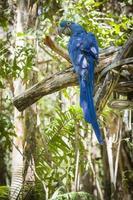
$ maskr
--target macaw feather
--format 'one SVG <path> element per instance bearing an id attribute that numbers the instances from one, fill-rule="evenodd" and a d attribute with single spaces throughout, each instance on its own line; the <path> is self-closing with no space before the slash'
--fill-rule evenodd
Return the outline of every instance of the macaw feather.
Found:
<path id="1" fill-rule="evenodd" d="M 70 39 L 68 45 L 68 49 L 70 58 L 75 71 L 78 75 L 79 79 L 80 91 L 80 106 L 82 107 L 85 121 L 86 121 L 91 124 L 95 132 L 97 138 L 100 144 L 104 143 L 103 142 L 98 122 L 97 121 L 96 111 L 95 110 L 93 98 L 94 78 L 94 70 L 95 64 L 98 59 L 99 50 L 98 49 L 98 45 L 94 34 L 90 32 L 88 33 L 85 31 L 83 27 L 73 22 L 70 22 L 65 21 L 61 22 L 61 27 L 63 31 L 64 35 L 67 31 L 66 30 L 70 29 L 71 31 Z"/>

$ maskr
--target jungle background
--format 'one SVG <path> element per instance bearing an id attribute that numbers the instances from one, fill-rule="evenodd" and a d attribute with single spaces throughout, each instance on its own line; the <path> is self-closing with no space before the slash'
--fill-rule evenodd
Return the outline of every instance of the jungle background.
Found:
<path id="1" fill-rule="evenodd" d="M 92 199 L 109 200 L 113 199 L 117 200 L 129 200 L 133 199 L 133 139 L 132 133 L 133 125 L 133 52 L 133 37 L 132 33 L 133 29 L 133 1 L 131 0 L 64 0 L 0 0 L 0 199 L 23 200 L 35 199 L 36 200 L 60 200 L 64 199 L 83 200 Z M 56 32 L 57 27 L 62 19 L 66 19 L 74 21 L 81 24 L 88 31 L 94 32 L 97 38 L 100 50 L 100 57 L 95 78 L 95 98 L 99 122 L 104 139 L 104 145 L 99 145 L 91 128 L 91 126 L 84 121 L 82 111 L 79 105 L 79 89 L 75 75 L 71 80 L 71 65 L 67 53 L 67 46 L 68 38 L 64 36 L 63 38 L 59 37 Z M 26 102 L 25 109 L 20 109 L 21 113 L 14 105 L 12 100 L 18 95 L 42 80 L 46 80 L 44 82 L 45 90 L 51 89 L 45 95 L 29 107 Z M 121 59 L 120 55 L 122 47 L 126 44 L 129 39 L 130 45 L 126 51 L 130 50 L 127 58 L 119 65 L 111 70 L 108 66 L 114 59 L 114 57 Z M 110 86 L 111 80 L 117 80 L 117 88 L 115 81 L 115 86 Z M 106 65 L 108 70 L 100 75 L 101 71 Z M 64 84 L 66 73 L 67 73 L 68 82 Z M 99 88 L 102 88 L 99 96 Z M 54 89 L 50 88 L 54 85 Z"/>

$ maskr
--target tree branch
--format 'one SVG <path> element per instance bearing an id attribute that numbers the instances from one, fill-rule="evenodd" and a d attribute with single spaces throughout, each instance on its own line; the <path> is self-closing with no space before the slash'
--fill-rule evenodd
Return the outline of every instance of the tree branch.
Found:
<path id="1" fill-rule="evenodd" d="M 101 75 L 100 73 L 100 77 L 101 77 L 107 73 L 109 71 L 116 68 L 116 67 L 120 67 L 120 66 L 129 64 L 133 64 L 133 57 L 129 58 L 128 58 L 116 61 L 111 64 L 102 70 Z"/>
<path id="2" fill-rule="evenodd" d="M 65 50 L 57 45 L 49 36 L 46 36 L 44 39 L 44 44 L 47 46 L 59 55 L 65 59 L 70 63 L 71 63 L 70 59 L 67 53 L 66 51 L 65 53 Z"/>
<path id="3" fill-rule="evenodd" d="M 116 65 L 117 63 L 120 67 L 123 61 L 125 61 L 125 65 L 127 60 L 127 63 L 130 59 L 131 62 L 132 64 L 132 58 L 129 57 L 133 57 L 133 30 L 132 32 L 126 43 L 123 46 L 117 54 L 113 61 L 109 66 L 107 65 L 101 73 L 99 79 L 106 73 L 108 74 L 106 76 L 107 78 L 109 74 L 110 76 L 110 70 L 111 70 L 117 67 Z M 97 97 L 96 101 L 97 100 L 96 104 L 98 108 L 98 113 L 102 113 L 101 112 L 107 103 L 112 92 L 114 91 L 118 84 L 120 80 L 120 73 L 122 69 L 123 68 L 119 68 L 118 70 L 117 68 L 117 75 L 115 75 L 115 79 L 113 75 L 111 79 L 110 78 L 110 82 L 111 84 L 109 89 L 108 86 L 108 81 L 104 81 L 104 84 L 102 86 L 103 89 L 98 93 Z M 125 59 L 123 58 L 127 58 L 128 57 L 129 59 Z M 128 74 L 130 74 L 129 72 L 128 70 Z M 101 96 L 102 98 L 102 99 L 100 98 Z M 98 103 L 99 101 L 99 105 Z M 118 89 L 117 90 L 118 92 Z"/>
<path id="4" fill-rule="evenodd" d="M 33 86 L 25 91 L 26 92 L 22 93 L 13 99 L 13 102 L 16 107 L 19 111 L 22 111 L 34 103 L 42 97 L 49 94 L 53 93 L 62 89 L 63 88 L 74 85 L 76 85 L 78 84 L 76 74 L 74 73 L 73 72 L 71 68 L 66 70 L 65 70 L 52 75 L 47 78 L 46 78 Z"/>
<path id="5" fill-rule="evenodd" d="M 42 97 L 49 94 L 53 93 L 69 86 L 77 85 L 78 83 L 76 74 L 74 73 L 73 72 L 71 68 L 69 68 L 65 70 L 52 75 L 36 84 L 24 92 L 13 99 L 13 102 L 16 107 L 19 111 L 22 111 L 34 103 Z M 118 56 L 116 56 L 120 51 L 119 58 L 120 56 L 122 53 L 124 56 L 123 51 L 125 51 L 126 50 L 121 50 L 121 48 L 114 48 L 114 46 L 111 50 L 111 48 L 106 49 L 103 51 L 101 51 L 100 58 L 100 62 L 99 66 L 95 69 L 95 72 L 98 73 L 106 66 L 106 67 L 110 65 L 112 60 L 114 60 L 116 61 L 115 57 L 118 58 Z M 69 62 L 70 62 L 70 60 L 68 56 L 63 49 L 62 49 L 52 41 L 50 37 L 47 36 L 44 41 L 44 43 L 54 51 L 63 57 Z M 119 62 L 119 59 L 115 62 L 113 64 L 113 68 L 116 67 L 117 67 L 124 63 Z M 128 45 L 131 46 L 131 42 L 127 41 Z M 131 62 L 127 62 L 132 64 L 132 59 L 129 59 Z M 126 46 L 126 45 L 127 44 L 123 45 Z M 125 60 L 121 61 L 124 62 L 124 61 Z"/>

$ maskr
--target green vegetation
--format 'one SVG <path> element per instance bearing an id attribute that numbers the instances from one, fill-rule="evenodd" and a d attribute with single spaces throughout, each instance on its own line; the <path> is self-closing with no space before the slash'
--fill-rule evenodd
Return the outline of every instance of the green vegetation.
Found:
<path id="1" fill-rule="evenodd" d="M 6 186 L 0 186 L 0 200 L 9 200 L 9 188 Z"/>

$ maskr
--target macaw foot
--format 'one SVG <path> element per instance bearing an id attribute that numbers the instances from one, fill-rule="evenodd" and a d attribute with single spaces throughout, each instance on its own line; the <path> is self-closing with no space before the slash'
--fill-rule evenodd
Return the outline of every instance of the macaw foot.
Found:
<path id="1" fill-rule="evenodd" d="M 74 67 L 72 65 L 72 69 L 73 73 L 76 73 L 76 71 Z"/>

